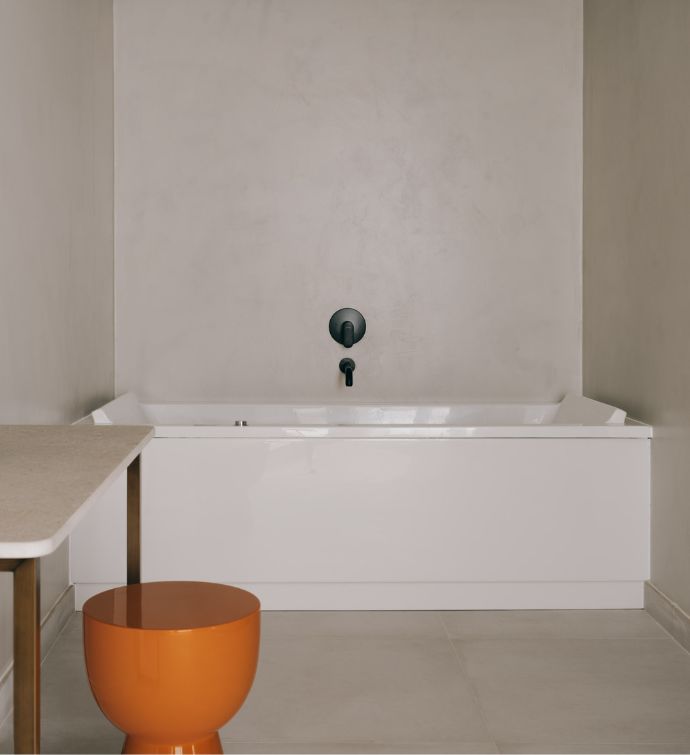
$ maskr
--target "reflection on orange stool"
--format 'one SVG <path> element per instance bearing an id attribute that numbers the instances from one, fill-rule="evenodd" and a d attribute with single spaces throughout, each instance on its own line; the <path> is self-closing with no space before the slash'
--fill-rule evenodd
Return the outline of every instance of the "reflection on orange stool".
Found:
<path id="1" fill-rule="evenodd" d="M 218 731 L 240 708 L 252 686 L 258 659 L 260 628 L 260 603 L 250 592 L 223 585 L 199 582 L 155 582 L 112 589 L 92 597 L 83 606 L 85 660 L 91 689 L 102 711 L 111 722 L 127 734 L 123 753 L 222 753 Z"/>

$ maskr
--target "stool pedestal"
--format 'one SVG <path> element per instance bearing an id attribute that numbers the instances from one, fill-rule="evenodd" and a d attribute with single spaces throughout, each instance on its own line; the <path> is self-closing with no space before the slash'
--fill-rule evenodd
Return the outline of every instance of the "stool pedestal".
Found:
<path id="1" fill-rule="evenodd" d="M 152 743 L 134 735 L 127 735 L 123 748 L 122 753 L 134 755 L 165 754 L 176 755 L 219 754 L 223 753 L 221 742 L 217 732 L 210 736 L 196 742 L 174 745 L 164 745 Z"/>

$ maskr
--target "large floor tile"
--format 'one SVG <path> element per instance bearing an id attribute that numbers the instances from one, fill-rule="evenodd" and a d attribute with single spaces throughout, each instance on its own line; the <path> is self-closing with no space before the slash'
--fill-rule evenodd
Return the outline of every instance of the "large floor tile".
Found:
<path id="1" fill-rule="evenodd" d="M 227 753 L 550 753 L 690 753 L 690 658 L 641 611 L 531 611 L 527 612 L 395 612 L 274 612 L 264 615 L 264 635 L 258 679 L 245 707 L 221 734 Z M 43 665 L 43 752 L 119 753 L 124 736 L 100 713 L 88 687 L 82 653 L 81 614 L 74 615 Z M 0 752 L 12 751 L 11 725 L 0 727 Z M 454 636 L 455 653 L 446 632 Z"/>
<path id="2" fill-rule="evenodd" d="M 667 637 L 665 631 L 644 610 L 531 610 L 527 611 L 454 611 L 442 612 L 441 617 L 450 637 L 454 639 L 579 638 L 638 638 Z"/>
<path id="3" fill-rule="evenodd" d="M 244 707 L 223 731 L 221 736 L 228 741 L 325 743 L 367 742 L 385 744 L 413 742 L 491 742 L 467 681 L 447 640 L 392 639 L 372 637 L 293 637 L 281 639 L 266 639 L 263 644 L 259 669 L 253 689 Z"/>
<path id="4" fill-rule="evenodd" d="M 414 638 L 442 639 L 447 637 L 440 613 L 431 611 L 262 611 L 262 636 L 267 638 L 274 637 L 307 637 L 324 636 Z"/>
<path id="5" fill-rule="evenodd" d="M 335 744 L 330 742 L 318 743 L 242 743 L 223 741 L 224 752 L 228 755 L 232 753 L 251 755 L 255 754 L 316 755 L 320 754 L 337 755 L 392 755 L 399 754 L 438 755 L 444 753 L 448 755 L 499 753 L 498 749 L 490 743 L 447 743 L 439 744 L 417 743 L 405 743 L 384 745 L 373 743 L 352 742 Z"/>
<path id="6" fill-rule="evenodd" d="M 509 640 L 454 641 L 476 690 L 491 733 L 498 742 L 557 743 L 585 744 L 590 743 L 690 743 L 690 656 L 670 639 L 572 640 Z"/>

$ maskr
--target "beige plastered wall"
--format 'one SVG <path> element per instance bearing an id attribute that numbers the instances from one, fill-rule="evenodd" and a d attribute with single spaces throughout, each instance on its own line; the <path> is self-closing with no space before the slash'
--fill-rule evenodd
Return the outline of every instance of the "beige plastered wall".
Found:
<path id="1" fill-rule="evenodd" d="M 687 0 L 584 0 L 584 36 L 584 390 L 587 395 L 628 408 L 631 415 L 654 425 L 652 448 L 652 583 L 686 613 L 690 612 L 690 233 L 690 5 Z"/>
<path id="2" fill-rule="evenodd" d="M 0 355 L 0 423 L 52 424 L 74 421 L 113 394 L 113 343 L 112 100 L 112 0 L 0 0 Z M 41 563 L 43 615 L 69 585 L 67 544 Z M 0 675 L 11 659 L 11 575 L 0 575 Z"/>
<path id="3" fill-rule="evenodd" d="M 279 0 L 267 2 L 233 0 L 115 0 L 116 228 L 116 388 L 152 401 L 391 402 L 526 400 L 560 400 L 565 391 L 581 389 L 581 120 L 582 8 L 580 0 Z M 347 353 L 327 333 L 330 315 L 344 305 L 359 308 L 369 322 L 366 337 L 347 354 L 356 360 L 355 387 L 346 391 L 337 363 Z"/>

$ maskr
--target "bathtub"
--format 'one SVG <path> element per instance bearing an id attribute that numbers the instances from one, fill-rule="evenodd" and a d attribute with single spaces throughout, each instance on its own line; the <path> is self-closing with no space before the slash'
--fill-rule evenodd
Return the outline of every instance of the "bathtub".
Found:
<path id="1" fill-rule="evenodd" d="M 455 609 L 640 608 L 643 604 L 643 583 L 649 577 L 650 427 L 626 418 L 622 410 L 570 394 L 559 404 L 526 404 L 403 406 L 330 406 L 141 404 L 129 393 L 93 413 L 90 422 L 155 425 L 155 436 L 142 455 L 142 572 L 144 580 L 195 579 L 232 583 L 257 593 L 266 609 Z M 79 603 L 100 590 L 123 581 L 124 572 L 124 480 L 71 538 L 71 569 Z"/>

